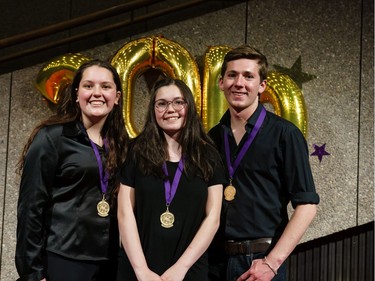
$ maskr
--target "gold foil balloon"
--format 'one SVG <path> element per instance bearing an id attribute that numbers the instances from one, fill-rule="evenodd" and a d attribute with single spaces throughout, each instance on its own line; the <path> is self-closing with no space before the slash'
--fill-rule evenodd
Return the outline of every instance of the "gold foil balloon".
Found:
<path id="1" fill-rule="evenodd" d="M 122 46 L 112 58 L 111 63 L 117 70 L 121 78 L 123 90 L 123 114 L 125 121 L 125 126 L 130 137 L 134 137 L 138 135 L 132 119 L 132 107 L 133 103 L 132 94 L 134 90 L 134 85 L 137 78 L 149 67 L 151 67 L 153 58 L 153 37 L 147 37 L 129 42 Z"/>
<path id="2" fill-rule="evenodd" d="M 147 69 L 152 68 L 160 70 L 164 73 L 173 78 L 177 78 L 183 80 L 190 88 L 194 95 L 198 111 L 200 111 L 201 98 L 199 72 L 197 65 L 194 59 L 184 47 L 177 43 L 160 36 L 154 37 L 146 37 L 135 40 L 125 44 L 112 58 L 111 63 L 117 70 L 122 80 L 123 89 L 124 113 L 123 111 L 127 132 L 132 137 L 137 136 L 139 132 L 135 128 L 132 116 L 132 111 L 133 103 L 132 96 L 136 79 L 144 73 Z"/>
<path id="3" fill-rule="evenodd" d="M 168 73 L 171 77 L 180 79 L 180 80 L 184 81 L 191 90 L 194 96 L 195 101 L 198 113 L 200 113 L 201 109 L 201 88 L 199 70 L 198 66 L 193 56 L 181 45 L 173 41 L 167 39 L 161 36 L 154 38 L 154 67 Z"/>
<path id="4" fill-rule="evenodd" d="M 89 58 L 78 53 L 74 54 L 69 53 L 62 56 L 57 57 L 46 63 L 42 68 L 37 75 L 36 81 L 35 83 L 36 87 L 42 94 L 46 99 L 56 104 L 59 100 L 60 94 L 61 89 L 63 89 L 65 85 L 69 84 L 72 80 L 75 72 L 83 62 L 90 60 Z"/>
<path id="5" fill-rule="evenodd" d="M 296 84 L 288 75 L 273 71 L 269 71 L 267 78 L 267 86 L 265 91 L 261 95 L 260 101 L 263 103 L 269 103 L 273 106 L 275 114 L 276 114 L 294 123 L 301 131 L 306 138 L 307 134 L 307 114 L 304 100 L 302 92 Z"/>
<path id="6" fill-rule="evenodd" d="M 228 108 L 226 100 L 220 89 L 218 84 L 220 76 L 221 68 L 224 57 L 231 48 L 226 46 L 212 46 L 207 49 L 204 55 L 204 71 L 202 95 L 202 121 L 204 126 L 206 130 L 208 130 L 218 123 L 220 119 L 223 114 Z"/>

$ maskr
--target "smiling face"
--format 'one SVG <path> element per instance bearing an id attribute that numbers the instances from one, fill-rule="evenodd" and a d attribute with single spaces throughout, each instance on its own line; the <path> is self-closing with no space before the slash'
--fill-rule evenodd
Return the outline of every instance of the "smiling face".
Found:
<path id="1" fill-rule="evenodd" d="M 104 122 L 109 113 L 111 112 L 114 106 L 118 104 L 121 93 L 116 88 L 112 73 L 106 68 L 93 65 L 84 70 L 82 74 L 82 78 L 79 84 L 77 92 L 77 101 L 79 104 L 82 114 L 82 119 L 84 124 L 89 123 L 93 124 L 102 121 Z"/>
<path id="2" fill-rule="evenodd" d="M 227 68 L 224 75 L 219 82 L 219 88 L 223 91 L 231 110 L 239 113 L 243 111 L 249 113 L 246 115 L 251 115 L 257 107 L 259 98 L 258 95 L 264 91 L 266 87 L 266 80 L 261 80 L 259 73 L 259 66 L 256 60 L 241 58 L 243 59 L 232 60 L 227 63 Z"/>
<path id="3" fill-rule="evenodd" d="M 155 118 L 158 125 L 164 132 L 164 133 L 173 138 L 177 137 L 180 131 L 185 125 L 185 120 L 187 109 L 186 103 L 181 109 L 179 105 L 184 102 L 184 98 L 179 88 L 175 85 L 167 85 L 159 88 L 156 93 L 155 98 L 155 102 L 163 101 L 163 104 L 167 103 L 166 109 L 162 111 L 154 106 Z M 172 102 L 172 101 L 174 101 L 175 107 Z"/>

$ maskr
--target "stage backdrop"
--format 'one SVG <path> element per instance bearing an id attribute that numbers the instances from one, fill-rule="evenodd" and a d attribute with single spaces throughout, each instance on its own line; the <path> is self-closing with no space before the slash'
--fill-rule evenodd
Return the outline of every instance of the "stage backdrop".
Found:
<path id="1" fill-rule="evenodd" d="M 249 43 L 262 51 L 268 58 L 272 72 L 286 74 L 300 90 L 303 100 L 305 131 L 317 190 L 321 198 L 317 217 L 304 237 L 303 242 L 308 241 L 369 222 L 374 220 L 374 130 L 373 31 L 373 5 L 370 0 L 364 0 L 364 8 L 361 14 L 361 1 L 339 0 L 311 2 L 306 0 L 296 1 L 284 1 L 267 0 L 250 2 L 247 10 L 244 3 L 210 14 L 168 26 L 100 47 L 82 52 L 83 56 L 110 60 L 126 44 L 140 38 L 162 36 L 179 44 L 191 55 L 199 70 L 201 88 L 204 84 L 205 61 L 203 56 L 210 46 L 223 46 L 232 47 L 245 43 Z M 24 144 L 34 126 L 53 112 L 53 106 L 36 86 L 36 80 L 44 63 L 0 76 L 0 112 L 0 184 L 3 188 L 0 194 L 1 242 L 1 280 L 8 281 L 17 279 L 14 261 L 16 222 L 16 207 L 18 194 L 19 176 L 15 174 L 16 164 Z M 131 109 L 133 129 L 138 130 L 142 127 L 148 96 L 148 84 L 156 75 L 147 71 L 134 81 L 135 90 L 131 97 L 133 101 Z M 206 105 L 211 108 L 214 101 L 210 100 Z"/>

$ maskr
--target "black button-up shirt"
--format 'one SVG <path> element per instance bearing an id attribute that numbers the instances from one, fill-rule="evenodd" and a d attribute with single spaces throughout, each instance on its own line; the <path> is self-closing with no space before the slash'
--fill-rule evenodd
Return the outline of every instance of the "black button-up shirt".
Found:
<path id="1" fill-rule="evenodd" d="M 43 256 L 45 250 L 73 259 L 98 261 L 108 259 L 111 239 L 115 245 L 117 227 L 114 227 L 116 222 L 115 211 L 109 217 L 100 217 L 97 212 L 97 204 L 102 198 L 98 165 L 95 155 L 85 132 L 81 130 L 79 124 L 74 122 L 69 124 L 48 126 L 41 129 L 36 136 L 28 151 L 25 162 L 19 191 L 16 260 L 16 265 L 21 280 L 40 280 L 43 275 Z M 104 158 L 104 150 L 98 146 L 100 154 Z"/>
<path id="2" fill-rule="evenodd" d="M 309 164 L 307 144 L 300 130 L 292 123 L 268 111 L 259 131 L 234 174 L 232 183 L 237 192 L 233 201 L 224 201 L 223 211 L 225 234 L 226 239 L 240 240 L 255 239 L 265 237 L 273 237 L 277 239 L 282 233 L 288 221 L 287 205 L 290 201 L 293 207 L 300 204 L 319 204 L 319 197 L 315 190 L 311 169 Z M 213 138 L 221 154 L 224 164 L 226 160 L 224 142 L 224 131 L 228 133 L 231 159 L 232 164 L 254 126 L 263 106 L 260 104 L 255 112 L 247 121 L 245 134 L 238 146 L 231 131 L 229 110 L 226 112 L 218 124 L 209 131 L 209 135 Z"/>

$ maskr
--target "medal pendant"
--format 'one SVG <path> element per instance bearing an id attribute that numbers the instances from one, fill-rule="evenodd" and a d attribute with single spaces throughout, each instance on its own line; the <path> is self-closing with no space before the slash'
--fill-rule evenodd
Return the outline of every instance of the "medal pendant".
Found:
<path id="1" fill-rule="evenodd" d="M 107 217 L 109 214 L 110 206 L 106 200 L 105 201 L 105 196 L 103 193 L 103 197 L 101 201 L 99 203 L 98 201 L 97 207 L 98 215 L 102 217 Z"/>
<path id="2" fill-rule="evenodd" d="M 175 220 L 174 216 L 169 210 L 167 206 L 167 210 L 163 213 L 160 216 L 160 218 L 161 226 L 165 228 L 169 228 L 173 227 L 174 220 Z"/>
<path id="3" fill-rule="evenodd" d="M 230 184 L 230 185 L 227 186 L 224 190 L 224 197 L 226 201 L 230 201 L 234 200 L 236 192 L 236 190 L 234 186 Z"/>

